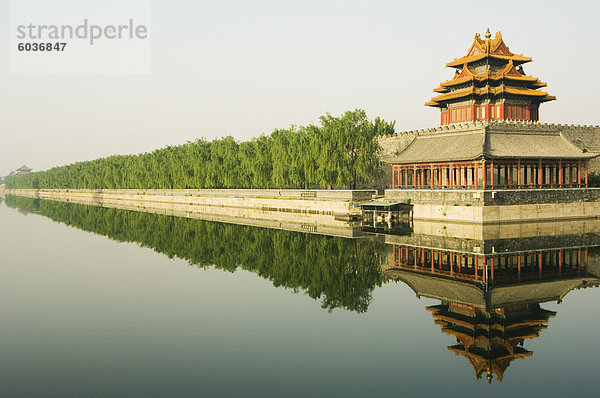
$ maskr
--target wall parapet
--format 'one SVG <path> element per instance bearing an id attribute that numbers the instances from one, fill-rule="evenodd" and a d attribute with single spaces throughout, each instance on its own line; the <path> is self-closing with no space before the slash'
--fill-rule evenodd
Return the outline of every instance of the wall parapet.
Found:
<path id="1" fill-rule="evenodd" d="M 422 203 L 451 204 L 475 206 L 517 205 L 526 204 L 569 203 L 600 202 L 600 188 L 566 188 L 554 189 L 545 188 L 541 189 L 512 189 L 490 190 L 472 190 L 468 189 L 454 190 L 409 189 L 395 190 L 385 190 L 386 199 L 402 201 L 409 200 L 413 203 Z"/>

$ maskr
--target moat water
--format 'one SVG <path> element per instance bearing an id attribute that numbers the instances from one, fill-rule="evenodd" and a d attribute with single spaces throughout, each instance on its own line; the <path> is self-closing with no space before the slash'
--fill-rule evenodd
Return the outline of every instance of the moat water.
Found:
<path id="1" fill-rule="evenodd" d="M 597 396 L 600 318 L 600 241 L 595 222 L 557 234 L 552 223 L 538 230 L 549 233 L 479 242 L 463 238 L 418 234 L 405 230 L 397 236 L 370 235 L 349 239 L 9 196 L 0 205 L 0 395 L 8 397 L 165 396 L 301 396 L 552 396 Z"/>

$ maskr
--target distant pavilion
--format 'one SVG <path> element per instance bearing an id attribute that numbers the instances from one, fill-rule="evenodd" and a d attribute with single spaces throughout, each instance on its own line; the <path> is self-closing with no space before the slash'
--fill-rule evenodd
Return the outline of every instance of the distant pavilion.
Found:
<path id="1" fill-rule="evenodd" d="M 9 176 L 13 176 L 25 174 L 28 174 L 32 172 L 32 169 L 28 167 L 25 165 L 23 165 L 10 173 Z"/>
<path id="2" fill-rule="evenodd" d="M 561 132 L 536 123 L 539 119 L 539 104 L 557 99 L 540 89 L 547 85 L 536 78 L 525 74 L 521 65 L 530 62 L 531 58 L 511 53 L 498 32 L 492 40 L 489 28 L 483 41 L 478 33 L 466 56 L 454 60 L 445 65 L 456 69 L 453 79 L 442 83 L 434 92 L 440 93 L 425 104 L 441 109 L 441 127 L 420 133 L 399 153 L 387 160 L 392 166 L 392 189 L 468 189 L 579 188 L 588 186 L 588 161 L 598 155 L 583 151 L 565 138 Z"/>

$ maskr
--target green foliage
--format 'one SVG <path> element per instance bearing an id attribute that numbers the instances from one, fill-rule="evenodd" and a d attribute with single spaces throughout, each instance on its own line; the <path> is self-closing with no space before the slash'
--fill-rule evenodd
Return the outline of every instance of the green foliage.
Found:
<path id="1" fill-rule="evenodd" d="M 177 146 L 170 146 L 147 153 L 123 156 L 117 155 L 86 162 L 80 162 L 43 171 L 7 178 L 6 185 L 8 189 L 68 188 L 81 189 L 125 189 L 130 188 L 149 189 L 224 188 L 356 188 L 357 184 L 372 182 L 383 174 L 378 154 L 380 149 L 376 136 L 394 133 L 394 124 L 378 118 L 370 122 L 363 110 L 347 111 L 338 117 L 328 114 L 320 118 L 320 124 L 276 130 L 269 135 L 262 135 L 250 141 L 238 143 L 230 136 L 210 141 L 200 139 Z"/>
<path id="2" fill-rule="evenodd" d="M 593 173 L 589 173 L 588 178 L 588 186 L 591 187 L 600 187 L 600 173 L 595 173 L 591 172 Z"/>
<path id="3" fill-rule="evenodd" d="M 340 308 L 358 312 L 365 312 L 370 304 L 374 288 L 381 285 L 383 280 L 380 269 L 385 244 L 369 240 L 355 240 L 197 220 L 161 215 L 14 196 L 8 195 L 5 202 L 8 206 L 39 214 L 61 223 L 108 237 L 119 242 L 134 242 L 172 258 L 185 259 L 191 266 L 204 267 L 212 266 L 232 272 L 238 269 L 248 270 L 270 280 L 275 286 L 304 291 L 310 298 L 322 300 L 322 307 L 329 310 Z"/>

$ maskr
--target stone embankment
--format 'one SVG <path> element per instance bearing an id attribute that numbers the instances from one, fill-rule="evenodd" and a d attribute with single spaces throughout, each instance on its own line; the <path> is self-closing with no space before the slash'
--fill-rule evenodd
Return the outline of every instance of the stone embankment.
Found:
<path id="1" fill-rule="evenodd" d="M 373 190 L 240 190 L 233 189 L 211 190 L 186 189 L 182 190 L 104 190 L 58 189 L 30 190 L 9 190 L 7 194 L 82 204 L 146 212 L 198 219 L 297 231 L 346 237 L 358 237 L 363 235 L 358 227 L 347 221 L 349 217 L 360 214 L 360 203 L 371 200 L 377 191 Z"/>
<path id="2" fill-rule="evenodd" d="M 400 190 L 385 190 L 385 199 L 392 201 L 407 202 L 413 204 L 413 216 L 415 220 L 433 220 L 453 222 L 492 223 L 555 220 L 596 219 L 600 216 L 600 188 L 563 188 L 561 189 L 530 189 L 512 190 L 508 189 L 483 191 L 477 190 L 418 190 L 414 189 Z"/>
<path id="3" fill-rule="evenodd" d="M 377 190 L 285 190 L 263 189 L 124 189 L 111 190 L 107 189 L 90 190 L 86 189 L 15 189 L 6 192 L 10 194 L 48 199 L 63 199 L 99 205 L 115 203 L 135 205 L 143 202 L 154 207 L 175 209 L 179 206 L 246 208 L 267 211 L 316 214 L 341 215 L 360 214 L 360 203 L 370 200 L 377 194 Z"/>

